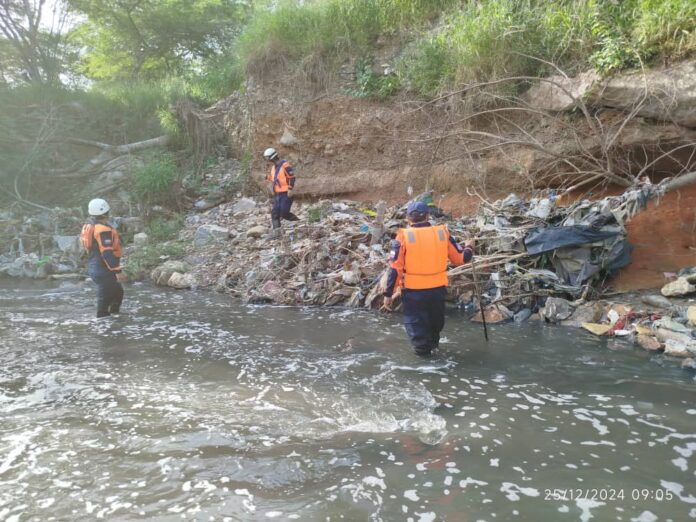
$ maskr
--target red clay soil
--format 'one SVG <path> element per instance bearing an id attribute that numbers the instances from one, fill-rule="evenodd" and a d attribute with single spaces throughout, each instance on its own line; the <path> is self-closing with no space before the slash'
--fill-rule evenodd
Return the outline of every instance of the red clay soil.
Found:
<path id="1" fill-rule="evenodd" d="M 620 272 L 613 282 L 614 287 L 619 291 L 626 291 L 651 288 L 658 288 L 670 281 L 664 274 L 677 272 L 682 268 L 696 266 L 696 184 L 681 190 L 669 193 L 658 202 L 651 202 L 646 210 L 636 216 L 627 225 L 629 243 L 634 247 L 631 264 Z"/>

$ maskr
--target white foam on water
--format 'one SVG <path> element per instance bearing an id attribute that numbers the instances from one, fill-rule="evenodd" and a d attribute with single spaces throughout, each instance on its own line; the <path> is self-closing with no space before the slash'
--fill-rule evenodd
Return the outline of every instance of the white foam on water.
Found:
<path id="1" fill-rule="evenodd" d="M 689 494 L 684 494 L 685 489 L 683 485 L 678 483 L 664 480 L 660 480 L 661 487 L 671 492 L 676 496 L 682 501 L 689 504 L 696 504 L 696 496 Z"/>
<path id="2" fill-rule="evenodd" d="M 595 516 L 591 512 L 591 510 L 605 505 L 607 503 L 584 498 L 580 498 L 575 500 L 576 506 L 581 509 L 581 513 L 580 518 L 581 522 L 587 522 Z"/>
<path id="3" fill-rule="evenodd" d="M 417 502 L 421 499 L 418 495 L 416 490 L 405 490 L 403 494 L 404 498 L 405 498 L 414 502 Z"/>
<path id="4" fill-rule="evenodd" d="M 503 482 L 500 489 L 510 501 L 520 501 L 520 494 L 529 497 L 537 497 L 540 495 L 538 490 L 536 488 L 526 487 L 522 487 L 510 482 Z"/>

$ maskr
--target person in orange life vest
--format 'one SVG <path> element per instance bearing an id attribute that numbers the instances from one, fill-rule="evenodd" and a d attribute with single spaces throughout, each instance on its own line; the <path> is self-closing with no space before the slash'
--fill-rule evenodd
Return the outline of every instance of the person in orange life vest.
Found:
<path id="1" fill-rule="evenodd" d="M 273 195 L 272 218 L 272 226 L 275 237 L 280 235 L 281 219 L 292 221 L 297 221 L 299 218 L 290 211 L 293 202 L 292 193 L 295 183 L 295 177 L 293 169 L 287 161 L 280 159 L 276 150 L 272 148 L 267 148 L 264 153 L 264 158 L 272 164 L 269 175 L 265 178 L 271 182 L 271 191 Z"/>
<path id="2" fill-rule="evenodd" d="M 123 287 L 121 283 L 125 281 L 125 276 L 122 272 L 120 261 L 122 250 L 119 235 L 109 220 L 110 207 L 104 199 L 94 199 L 89 202 L 88 211 L 91 219 L 82 227 L 81 240 L 89 255 L 88 262 L 88 274 L 97 286 L 97 318 L 119 313 L 124 294 Z"/>
<path id="3" fill-rule="evenodd" d="M 390 308 L 393 294 L 397 288 L 403 287 L 401 292 L 403 307 L 404 325 L 414 351 L 419 355 L 427 356 L 439 346 L 440 333 L 444 326 L 444 316 L 448 282 L 447 273 L 448 259 L 455 267 L 468 262 L 473 258 L 473 241 L 467 242 L 464 249 L 452 238 L 444 225 L 433 225 L 428 221 L 429 208 L 424 202 L 411 202 L 407 208 L 407 216 L 408 227 L 400 229 L 393 243 L 390 258 L 390 270 L 384 300 L 385 307 Z"/>

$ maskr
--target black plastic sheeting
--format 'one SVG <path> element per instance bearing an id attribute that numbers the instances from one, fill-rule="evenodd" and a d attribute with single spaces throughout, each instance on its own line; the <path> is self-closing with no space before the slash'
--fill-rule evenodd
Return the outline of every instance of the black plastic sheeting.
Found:
<path id="1" fill-rule="evenodd" d="M 532 229 L 525 238 L 525 245 L 530 255 L 548 254 L 557 275 L 563 283 L 579 289 L 587 280 L 600 273 L 609 274 L 629 264 L 631 260 L 630 255 L 632 248 L 626 240 L 623 226 L 606 226 L 599 228 L 583 225 L 572 226 L 538 228 Z"/>
<path id="2" fill-rule="evenodd" d="M 530 230 L 526 236 L 524 241 L 527 252 L 531 255 L 541 254 L 562 248 L 567 247 L 584 245 L 601 241 L 623 234 L 623 229 L 620 227 L 605 227 L 598 229 L 584 225 L 572 225 L 574 226 L 550 227 L 541 227 Z"/>

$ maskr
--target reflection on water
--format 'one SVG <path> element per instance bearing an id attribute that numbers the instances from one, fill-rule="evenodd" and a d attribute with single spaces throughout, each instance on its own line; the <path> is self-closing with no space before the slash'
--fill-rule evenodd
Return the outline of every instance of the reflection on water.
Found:
<path id="1" fill-rule="evenodd" d="M 351 311 L 242 306 L 218 295 L 172 292 L 136 285 L 129 288 L 126 315 L 100 322 L 92 319 L 94 295 L 90 287 L 6 286 L 0 292 L 0 328 L 3 362 L 0 372 L 0 520 L 362 520 L 630 520 L 647 521 L 696 519 L 696 395 L 691 375 L 676 368 L 662 368 L 650 355 L 611 341 L 602 344 L 588 335 L 558 328 L 509 325 L 491 328 L 491 343 L 485 344 L 479 328 L 451 314 L 440 354 L 424 361 L 409 353 L 398 318 Z"/>

